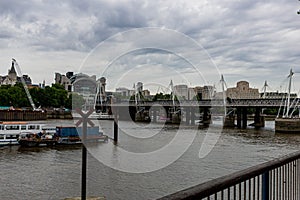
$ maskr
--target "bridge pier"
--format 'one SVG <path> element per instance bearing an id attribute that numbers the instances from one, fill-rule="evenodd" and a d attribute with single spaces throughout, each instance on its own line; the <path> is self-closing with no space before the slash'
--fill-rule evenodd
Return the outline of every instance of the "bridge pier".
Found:
<path id="1" fill-rule="evenodd" d="M 190 114 L 190 118 L 191 122 L 190 123 L 191 125 L 195 125 L 195 109 L 190 108 L 190 112 L 191 110 Z"/>
<path id="2" fill-rule="evenodd" d="M 211 116 L 209 112 L 209 108 L 204 108 L 203 115 L 203 123 L 206 127 L 207 126 L 211 123 Z"/>
<path id="3" fill-rule="evenodd" d="M 247 109 L 245 106 L 242 110 L 242 122 L 243 120 L 242 124 L 242 128 L 245 129 L 247 128 Z"/>
<path id="4" fill-rule="evenodd" d="M 241 116 L 241 108 L 237 108 L 237 127 L 240 128 L 241 128 L 242 117 Z"/>
<path id="5" fill-rule="evenodd" d="M 152 119 L 155 124 L 157 121 L 157 112 L 158 112 L 156 108 L 152 107 Z"/>
<path id="6" fill-rule="evenodd" d="M 185 107 L 185 123 L 186 125 L 190 125 L 191 111 L 191 107 Z"/>
<path id="7" fill-rule="evenodd" d="M 237 108 L 237 127 L 241 129 L 242 127 L 242 129 L 246 129 L 247 125 L 247 108 L 245 107 L 241 108 Z"/>
<path id="8" fill-rule="evenodd" d="M 229 127 L 227 128 L 231 127 L 235 127 L 235 116 L 232 111 L 230 114 L 224 117 L 223 126 L 224 127 Z"/>
<path id="9" fill-rule="evenodd" d="M 254 126 L 258 128 L 261 127 L 265 127 L 265 121 L 264 116 L 261 116 L 261 108 L 256 108 L 255 112 L 254 121 Z"/>

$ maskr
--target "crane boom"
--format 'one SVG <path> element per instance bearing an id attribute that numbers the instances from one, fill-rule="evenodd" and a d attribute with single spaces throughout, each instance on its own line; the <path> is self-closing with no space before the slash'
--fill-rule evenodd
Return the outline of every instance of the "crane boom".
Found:
<path id="1" fill-rule="evenodd" d="M 19 66 L 17 62 L 13 57 L 12 59 L 12 63 L 13 61 L 15 68 L 16 66 L 17 73 L 20 77 L 22 83 L 27 96 L 33 110 L 36 110 L 36 107 L 29 92 L 28 88 L 23 77 L 23 75 Z"/>

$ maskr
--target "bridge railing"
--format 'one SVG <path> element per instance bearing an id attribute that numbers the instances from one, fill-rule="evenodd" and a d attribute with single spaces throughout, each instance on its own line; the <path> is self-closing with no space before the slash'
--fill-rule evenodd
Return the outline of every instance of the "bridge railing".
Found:
<path id="1" fill-rule="evenodd" d="M 300 151 L 283 157 L 258 165 L 245 170 L 212 180 L 208 182 L 168 195 L 159 199 L 160 200 L 180 200 L 187 199 L 191 200 L 195 199 L 225 199 L 229 200 L 233 199 L 254 200 L 267 200 L 271 199 L 278 200 L 300 200 Z"/>
<path id="2" fill-rule="evenodd" d="M 226 102 L 226 106 L 229 107 L 280 107 L 282 103 L 282 99 L 227 99 Z M 224 103 L 222 99 L 212 99 L 210 100 L 202 100 L 198 101 L 190 100 L 184 100 L 176 101 L 174 102 L 176 106 L 184 106 L 182 107 L 191 106 L 213 107 L 222 107 Z M 173 102 L 169 100 L 159 100 L 157 101 L 149 101 L 139 102 L 140 107 L 141 106 L 151 106 L 159 104 L 159 105 L 166 106 L 172 106 Z M 135 105 L 136 101 L 122 101 L 112 104 L 112 106 L 122 106 Z"/>

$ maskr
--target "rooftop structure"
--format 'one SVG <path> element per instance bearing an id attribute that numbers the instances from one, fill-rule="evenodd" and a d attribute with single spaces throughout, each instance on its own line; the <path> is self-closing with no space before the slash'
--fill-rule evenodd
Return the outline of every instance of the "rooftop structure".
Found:
<path id="1" fill-rule="evenodd" d="M 17 73 L 15 69 L 14 62 L 12 62 L 11 68 L 8 70 L 8 74 L 5 76 L 0 76 L 0 85 L 15 85 L 17 83 L 21 83 L 22 81 L 21 82 L 21 77 L 19 77 L 18 78 Z M 31 85 L 32 83 L 31 79 L 28 75 L 24 75 L 22 76 L 26 84 L 27 85 Z"/>

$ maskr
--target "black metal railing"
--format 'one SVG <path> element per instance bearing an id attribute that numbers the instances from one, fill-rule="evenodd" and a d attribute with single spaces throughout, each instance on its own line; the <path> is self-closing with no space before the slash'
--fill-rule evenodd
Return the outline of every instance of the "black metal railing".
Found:
<path id="1" fill-rule="evenodd" d="M 188 200 L 197 199 L 205 199 L 236 200 L 236 199 L 251 200 L 300 200 L 300 151 L 288 155 L 262 164 L 225 176 L 210 181 L 166 196 L 159 199 L 160 200 L 171 200 L 190 199 Z"/>

